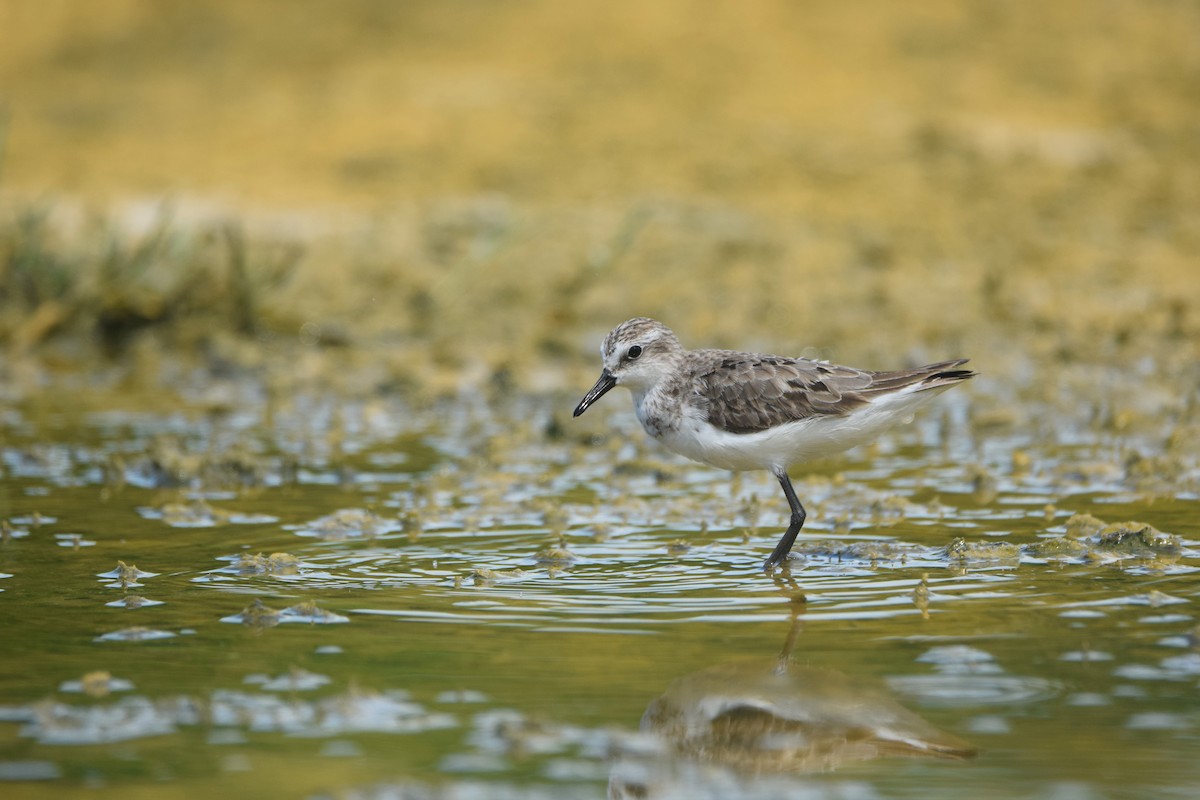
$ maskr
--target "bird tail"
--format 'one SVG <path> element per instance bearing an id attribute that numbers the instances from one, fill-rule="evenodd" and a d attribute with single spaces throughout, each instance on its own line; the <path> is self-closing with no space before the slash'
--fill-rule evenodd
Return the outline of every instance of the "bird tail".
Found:
<path id="1" fill-rule="evenodd" d="M 974 377 L 977 373 L 968 369 L 955 369 L 963 364 L 967 363 L 968 359 L 959 359 L 925 366 L 916 371 L 925 375 L 916 382 L 920 385 L 918 391 L 948 386 Z"/>

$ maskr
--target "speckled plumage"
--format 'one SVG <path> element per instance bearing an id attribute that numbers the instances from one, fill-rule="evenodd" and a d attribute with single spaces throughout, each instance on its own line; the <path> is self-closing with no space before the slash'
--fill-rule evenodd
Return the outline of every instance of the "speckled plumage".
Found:
<path id="1" fill-rule="evenodd" d="M 771 567 L 785 557 L 805 516 L 786 472 L 795 463 L 835 453 L 871 440 L 890 425 L 911 415 L 913 409 L 941 391 L 975 375 L 961 366 L 966 358 L 906 370 L 873 372 L 806 359 L 724 350 L 685 350 L 669 327 L 649 318 L 634 318 L 612 329 L 600 348 L 604 366 L 601 377 L 575 409 L 576 417 L 616 384 L 631 390 L 637 415 L 645 430 L 673 451 L 706 464 L 733 470 L 770 469 L 779 480 L 792 508 L 792 524 L 766 565 Z"/>

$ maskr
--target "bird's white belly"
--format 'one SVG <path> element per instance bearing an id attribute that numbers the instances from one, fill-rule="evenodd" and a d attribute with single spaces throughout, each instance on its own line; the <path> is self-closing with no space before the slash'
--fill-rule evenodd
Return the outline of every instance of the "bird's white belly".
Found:
<path id="1" fill-rule="evenodd" d="M 663 432 L 658 438 L 670 450 L 697 461 L 728 470 L 786 469 L 791 465 L 836 454 L 872 440 L 889 427 L 909 417 L 914 408 L 940 392 L 934 391 L 905 392 L 864 405 L 845 415 L 816 416 L 753 433 L 737 434 L 718 429 L 699 416 L 684 413 L 677 429 Z"/>

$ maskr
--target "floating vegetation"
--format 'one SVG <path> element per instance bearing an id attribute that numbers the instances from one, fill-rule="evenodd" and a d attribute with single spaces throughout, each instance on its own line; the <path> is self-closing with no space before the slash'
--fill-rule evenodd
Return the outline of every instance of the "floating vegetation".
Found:
<path id="1" fill-rule="evenodd" d="M 569 567 L 577 561 L 578 557 L 565 547 L 550 547 L 539 551 L 534 557 L 535 561 L 538 565 L 561 569 Z"/>
<path id="2" fill-rule="evenodd" d="M 56 780 L 62 777 L 62 769 L 52 761 L 8 761 L 0 762 L 0 781 L 19 783 Z"/>
<path id="3" fill-rule="evenodd" d="M 135 626 L 103 634 L 95 637 L 94 641 L 101 642 L 141 642 L 173 638 L 178 635 L 172 632 L 139 626 Z"/>
<path id="4" fill-rule="evenodd" d="M 930 592 L 927 573 L 923 573 L 919 582 L 913 591 L 912 597 L 913 603 L 918 609 L 924 619 L 929 619 L 929 614 Z"/>
<path id="5" fill-rule="evenodd" d="M 917 663 L 935 664 L 939 671 L 948 674 L 998 674 L 1003 671 L 995 662 L 994 656 L 988 652 L 979 648 L 967 645 L 956 644 L 932 647 L 915 659 Z"/>
<path id="6" fill-rule="evenodd" d="M 59 518 L 52 516 L 43 514 L 37 510 L 27 515 L 19 515 L 11 518 L 10 522 L 15 525 L 21 525 L 36 529 L 46 525 L 50 525 L 57 522 Z"/>
<path id="7" fill-rule="evenodd" d="M 905 497 L 898 495 L 889 495 L 871 502 L 870 511 L 871 518 L 875 523 L 880 524 L 887 522 L 894 522 L 904 519 L 913 503 Z"/>
<path id="8" fill-rule="evenodd" d="M 243 624 L 250 628 L 261 629 L 272 627 L 280 623 L 280 611 L 267 606 L 257 597 L 251 604 L 238 614 L 221 618 L 220 622 Z"/>
<path id="9" fill-rule="evenodd" d="M 899 694 L 928 706 L 949 707 L 1002 706 L 1043 702 L 1055 697 L 1063 690 L 1057 681 L 1031 676 L 1017 676 L 1001 674 L 955 674 L 951 675 L 924 675 L 892 676 L 887 679 L 888 687 Z"/>
<path id="10" fill-rule="evenodd" d="M 243 553 L 237 556 L 227 557 L 234 562 L 219 571 L 245 576 L 255 575 L 289 576 L 299 574 L 301 563 L 297 557 L 288 553 L 277 552 L 266 556 L 260 553 L 252 555 Z"/>
<path id="11" fill-rule="evenodd" d="M 362 509 L 342 509 L 307 524 L 285 527 L 300 536 L 313 537 L 327 541 L 336 542 L 351 539 L 373 539 L 381 535 L 403 529 L 403 523 L 397 520 L 378 516 L 373 512 Z"/>
<path id="12" fill-rule="evenodd" d="M 472 690 L 453 690 L 439 693 L 435 699 L 435 702 L 445 704 L 475 704 L 488 702 L 489 698 L 481 692 Z"/>
<path id="13" fill-rule="evenodd" d="M 998 495 L 998 483 L 996 477 L 982 467 L 975 465 L 968 470 L 968 479 L 971 485 L 972 500 L 979 505 L 987 505 L 995 501 Z"/>
<path id="14" fill-rule="evenodd" d="M 320 608 L 313 602 L 307 601 L 296 605 L 285 608 L 279 614 L 280 623 L 328 624 L 349 623 L 349 618 Z"/>
<path id="15" fill-rule="evenodd" d="M 1026 547 L 1024 552 L 1036 559 L 1056 560 L 1080 562 L 1091 553 L 1091 548 L 1087 542 L 1068 536 L 1057 536 L 1043 539 Z"/>
<path id="16" fill-rule="evenodd" d="M 282 484 L 282 469 L 278 461 L 270 461 L 239 448 L 231 448 L 219 454 L 189 452 L 180 441 L 169 437 L 158 437 L 152 441 L 149 452 L 139 457 L 114 456 L 109 464 L 110 482 L 125 483 L 140 488 L 163 489 L 212 489 L 259 487 Z"/>
<path id="17" fill-rule="evenodd" d="M 1095 543 L 1097 547 L 1112 553 L 1118 553 L 1136 557 L 1179 556 L 1181 549 L 1178 538 L 1164 534 L 1146 523 L 1132 522 L 1122 522 L 1105 526 L 1099 533 Z"/>
<path id="18" fill-rule="evenodd" d="M 189 528 L 202 528 L 230 524 L 265 524 L 278 521 L 278 517 L 262 514 L 245 514 L 214 507 L 204 500 L 199 498 L 183 503 L 173 502 L 157 507 L 138 507 L 137 512 L 146 519 L 160 519 L 170 527 Z"/>
<path id="19" fill-rule="evenodd" d="M 22 538 L 29 536 L 29 530 L 24 528 L 14 527 L 9 520 L 4 519 L 0 519 L 0 543 L 8 543 L 10 540 Z"/>
<path id="20" fill-rule="evenodd" d="M 114 588 L 125 588 L 141 586 L 138 579 L 155 577 L 159 574 L 140 570 L 134 565 L 128 565 L 123 561 L 119 560 L 116 568 L 104 573 L 98 573 L 97 577 L 115 579 L 114 582 L 105 585 Z"/>
<path id="21" fill-rule="evenodd" d="M 1112 661 L 1114 658 L 1113 654 L 1103 651 L 1084 650 L 1080 651 L 1068 651 L 1063 653 L 1059 656 L 1060 660 L 1068 662 L 1088 663 L 1099 662 Z"/>
<path id="22" fill-rule="evenodd" d="M 210 698 L 209 714 L 213 725 L 241 727 L 258 732 L 275 731 L 295 736 L 319 737 L 360 733 L 413 734 L 456 727 L 458 721 L 450 714 L 428 711 L 401 691 L 381 692 L 353 690 L 308 702 L 271 695 L 252 694 L 230 691 L 216 691 Z"/>
<path id="23" fill-rule="evenodd" d="M 674 539 L 666 543 L 667 554 L 674 556 L 679 556 L 688 553 L 692 548 L 692 543 L 685 539 Z"/>
<path id="24" fill-rule="evenodd" d="M 407 509 L 400 519 L 400 528 L 406 535 L 410 541 L 415 542 L 420 536 L 424 529 L 424 523 L 421 514 L 414 508 Z"/>
<path id="25" fill-rule="evenodd" d="M 349 618 L 319 608 L 314 602 L 308 601 L 279 610 L 273 609 L 265 605 L 261 600 L 256 598 L 253 603 L 238 614 L 221 618 L 220 622 L 242 624 L 248 627 L 262 629 L 285 623 L 326 624 L 349 623 Z"/>
<path id="26" fill-rule="evenodd" d="M 248 684 L 257 684 L 263 689 L 269 691 L 310 691 L 332 683 L 329 677 L 297 668 L 293 668 L 288 672 L 276 677 L 272 677 L 264 675 L 249 675 L 243 681 Z"/>
<path id="27" fill-rule="evenodd" d="M 166 601 L 152 600 L 139 595 L 130 594 L 118 600 L 111 601 L 105 604 L 107 607 L 116 607 L 130 609 L 135 609 L 163 605 Z"/>
<path id="28" fill-rule="evenodd" d="M 107 671 L 95 671 L 85 674 L 81 679 L 65 681 L 59 685 L 59 691 L 66 693 L 81 693 L 94 698 L 104 697 L 114 692 L 121 692 L 130 691 L 135 687 L 131 681 L 115 677 Z"/>
<path id="29" fill-rule="evenodd" d="M 490 586 L 500 583 L 507 583 L 520 581 L 528 577 L 528 573 L 520 569 L 506 570 L 495 570 L 485 567 L 478 567 L 473 570 L 470 577 L 474 585 L 483 587 Z"/>
<path id="30" fill-rule="evenodd" d="M 1075 514 L 1066 521 L 1064 536 L 1047 537 L 1023 548 L 1026 553 L 1035 559 L 1108 562 L 1129 559 L 1153 560 L 1164 559 L 1175 562 L 1186 550 L 1178 537 L 1163 533 L 1147 523 L 1133 521 L 1109 524 L 1091 514 Z"/>
<path id="31" fill-rule="evenodd" d="M 193 719 L 198 716 L 198 709 L 190 705 L 182 709 L 166 709 L 144 697 L 127 697 L 108 705 L 76 706 L 47 701 L 34 707 L 34 719 L 21 729 L 21 734 L 47 745 L 85 745 L 108 744 L 170 734 L 176 730 L 176 719 L 181 713 L 188 714 Z"/>
<path id="32" fill-rule="evenodd" d="M 961 537 L 957 537 L 945 549 L 945 556 L 953 560 L 967 562 L 993 562 L 1016 561 L 1020 559 L 1022 551 L 1020 546 L 1004 542 L 970 541 Z"/>
<path id="33" fill-rule="evenodd" d="M 646 756 L 663 752 L 663 744 L 657 737 L 621 730 L 602 731 L 533 717 L 509 709 L 493 710 L 489 709 L 475 715 L 472 721 L 472 730 L 468 740 L 476 751 L 483 754 L 514 755 L 523 758 L 575 752 L 597 753 L 604 752 L 611 756 L 630 755 Z"/>
<path id="34" fill-rule="evenodd" d="M 1191 681 L 1200 675 L 1200 654 L 1196 653 L 1164 657 L 1156 665 L 1140 663 L 1123 664 L 1114 669 L 1114 674 L 1119 677 L 1133 680 L 1174 681 Z"/>
<path id="35" fill-rule="evenodd" d="M 846 564 L 878 566 L 884 564 L 896 565 L 905 564 L 911 558 L 926 558 L 933 552 L 933 548 L 925 548 L 897 541 L 879 540 L 853 541 L 849 542 L 829 539 L 808 539 L 801 537 L 793 548 L 796 560 L 813 564 Z"/>
<path id="36" fill-rule="evenodd" d="M 1067 535 L 1072 539 L 1082 539 L 1099 534 L 1104 528 L 1104 521 L 1087 513 L 1073 513 L 1067 520 Z"/>
<path id="37" fill-rule="evenodd" d="M 93 547 L 97 543 L 93 540 L 85 539 L 81 534 L 75 533 L 55 533 L 54 537 L 58 546 L 67 548 L 77 550 L 87 547 Z"/>
<path id="38" fill-rule="evenodd" d="M 48 745 L 84 745 L 107 744 L 165 735 L 182 728 L 208 727 L 242 729 L 259 733 L 278 732 L 296 736 L 330 736 L 357 733 L 411 734 L 456 727 L 456 719 L 448 714 L 428 711 L 399 692 L 378 693 L 363 691 L 351 691 L 314 701 L 218 689 L 202 699 L 184 695 L 153 700 L 139 696 L 123 698 L 107 705 L 72 705 L 48 701 L 28 707 L 28 723 L 21 728 L 21 735 Z"/>

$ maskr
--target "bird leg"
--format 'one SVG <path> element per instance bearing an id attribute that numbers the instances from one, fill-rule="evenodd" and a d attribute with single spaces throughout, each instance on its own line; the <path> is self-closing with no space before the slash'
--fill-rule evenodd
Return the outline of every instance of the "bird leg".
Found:
<path id="1" fill-rule="evenodd" d="M 806 513 L 793 488 L 786 470 L 781 469 L 773 471 L 779 481 L 787 499 L 791 510 L 791 514 L 789 526 L 779 541 L 772 553 L 763 565 L 763 570 L 767 572 L 785 561 L 806 518 Z"/>

